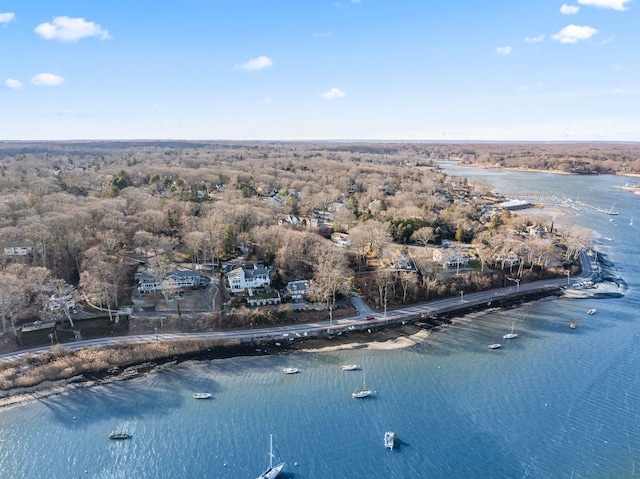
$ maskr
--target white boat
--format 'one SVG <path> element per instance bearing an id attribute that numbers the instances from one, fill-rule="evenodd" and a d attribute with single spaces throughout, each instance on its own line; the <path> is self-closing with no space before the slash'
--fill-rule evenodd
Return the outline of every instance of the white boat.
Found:
<path id="1" fill-rule="evenodd" d="M 513 339 L 518 337 L 518 333 L 515 333 L 514 330 L 514 321 L 512 321 L 512 323 L 510 333 L 505 334 L 503 335 L 503 339 Z"/>
<path id="2" fill-rule="evenodd" d="M 286 374 L 294 374 L 299 373 L 299 369 L 292 367 L 287 367 L 283 369 L 283 372 Z"/>
<path id="3" fill-rule="evenodd" d="M 576 323 L 572 322 L 569 325 L 569 327 L 572 329 L 576 329 L 577 325 Z"/>
<path id="4" fill-rule="evenodd" d="M 202 392 L 198 392 L 193 394 L 193 398 L 198 399 L 207 399 L 211 398 L 211 393 Z"/>
<path id="5" fill-rule="evenodd" d="M 392 450 L 394 449 L 396 440 L 396 436 L 395 432 L 391 431 L 386 431 L 384 437 L 384 446 L 389 449 Z"/>
<path id="6" fill-rule="evenodd" d="M 273 446 L 272 435 L 270 435 L 270 446 L 269 453 L 270 463 L 269 468 L 260 475 L 257 479 L 273 479 L 277 478 L 280 473 L 285 466 L 284 462 L 274 466 L 273 463 L 274 454 L 273 453 Z"/>
<path id="7" fill-rule="evenodd" d="M 363 375 L 363 381 L 362 388 L 352 392 L 352 398 L 365 398 L 373 394 L 373 390 L 370 389 L 366 387 L 366 381 Z"/>
<path id="8" fill-rule="evenodd" d="M 360 368 L 360 366 L 355 364 L 348 364 L 346 365 L 342 365 L 341 368 L 344 371 L 351 371 L 356 370 Z"/>
<path id="9" fill-rule="evenodd" d="M 122 440 L 131 438 L 131 434 L 125 432 L 113 431 L 108 434 L 109 439 L 114 440 Z"/>
<path id="10" fill-rule="evenodd" d="M 590 315 L 591 315 L 595 314 L 596 310 L 595 308 L 590 308 L 592 309 L 587 310 L 587 314 Z"/>
<path id="11" fill-rule="evenodd" d="M 492 344 L 488 346 L 490 350 L 491 349 L 499 349 L 501 346 L 501 344 L 497 343 L 493 344 Z"/>

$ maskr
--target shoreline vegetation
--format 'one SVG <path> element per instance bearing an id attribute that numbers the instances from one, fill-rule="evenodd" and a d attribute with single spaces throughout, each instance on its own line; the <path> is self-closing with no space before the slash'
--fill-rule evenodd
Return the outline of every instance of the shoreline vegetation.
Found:
<path id="1" fill-rule="evenodd" d="M 4 364 L 0 373 L 0 409 L 56 395 L 69 393 L 80 388 L 87 388 L 138 378 L 173 365 L 190 361 L 205 361 L 245 356 L 282 355 L 300 353 L 316 353 L 355 349 L 389 350 L 407 348 L 426 342 L 431 334 L 457 321 L 466 321 L 499 310 L 511 309 L 532 301 L 542 301 L 558 295 L 558 291 L 545 290 L 530 295 L 503 299 L 501 308 L 478 305 L 434 317 L 422 317 L 409 321 L 374 325 L 370 328 L 346 332 L 340 335 L 328 334 L 301 339 L 294 342 L 282 344 L 275 339 L 248 342 L 243 342 L 238 338 L 234 340 L 217 340 L 188 339 L 139 344 L 126 344 L 104 347 L 90 347 L 78 350 L 68 350 L 62 345 L 54 345 L 51 350 L 17 361 Z"/>

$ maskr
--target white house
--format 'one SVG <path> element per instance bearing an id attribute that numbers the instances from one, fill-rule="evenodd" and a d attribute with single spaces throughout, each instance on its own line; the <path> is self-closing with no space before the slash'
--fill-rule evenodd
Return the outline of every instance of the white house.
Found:
<path id="1" fill-rule="evenodd" d="M 75 310 L 75 301 L 71 294 L 61 295 L 55 294 L 50 297 L 49 302 L 49 307 L 52 312 L 56 312 L 64 308 L 68 310 Z"/>
<path id="2" fill-rule="evenodd" d="M 32 246 L 20 244 L 16 244 L 14 245 L 4 246 L 4 254 L 7 256 L 26 256 L 31 253 L 33 249 Z"/>
<path id="3" fill-rule="evenodd" d="M 294 302 L 301 300 L 305 295 L 309 293 L 310 287 L 310 281 L 306 280 L 297 281 L 289 282 L 286 287 L 286 291 L 287 295 L 291 297 Z"/>
<path id="4" fill-rule="evenodd" d="M 170 280 L 175 288 L 182 288 L 198 286 L 202 284 L 202 278 L 200 270 L 187 270 L 181 271 L 177 270 L 169 274 L 163 281 L 159 279 L 151 273 L 145 271 L 137 274 L 138 280 L 137 290 L 141 293 L 153 292 L 162 290 L 162 284 L 164 280 Z"/>
<path id="5" fill-rule="evenodd" d="M 468 265 L 470 257 L 467 253 L 459 251 L 448 249 L 444 249 L 436 248 L 433 252 L 433 260 L 440 264 L 442 266 L 446 268 L 460 267 Z"/>
<path id="6" fill-rule="evenodd" d="M 255 288 L 271 284 L 269 269 L 264 267 L 253 264 L 253 268 L 237 268 L 227 273 L 227 277 L 231 292 L 238 293 Z"/>
<path id="7" fill-rule="evenodd" d="M 414 270 L 415 268 L 413 261 L 407 256 L 403 254 L 399 254 L 398 256 L 393 259 L 393 263 L 390 266 L 391 269 L 406 270 Z"/>

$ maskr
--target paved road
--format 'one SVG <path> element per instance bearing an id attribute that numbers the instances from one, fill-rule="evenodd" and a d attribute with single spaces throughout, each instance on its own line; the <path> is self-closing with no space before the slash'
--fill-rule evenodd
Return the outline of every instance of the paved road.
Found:
<path id="1" fill-rule="evenodd" d="M 390 322 L 399 322 L 423 315 L 430 316 L 467 308 L 482 303 L 490 303 L 495 300 L 548 289 L 553 290 L 565 285 L 569 285 L 575 281 L 585 281 L 595 278 L 599 272 L 599 267 L 593 263 L 585 251 L 580 256 L 583 271 L 578 277 L 547 280 L 524 284 L 514 283 L 513 286 L 434 301 L 392 311 L 385 313 L 374 313 L 359 296 L 355 296 L 352 301 L 358 312 L 357 316 L 346 318 L 309 323 L 257 329 L 190 333 L 165 333 L 112 337 L 80 341 L 63 344 L 66 349 L 77 350 L 90 347 L 150 343 L 161 341 L 172 341 L 188 339 L 216 339 L 228 341 L 239 339 L 246 342 L 257 339 L 277 341 L 281 344 L 299 339 L 324 335 L 328 333 L 370 328 Z M 0 355 L 0 363 L 23 358 L 28 354 L 35 355 L 50 350 L 50 346 L 30 349 L 8 354 Z M 366 319 L 372 315 L 374 319 Z"/>

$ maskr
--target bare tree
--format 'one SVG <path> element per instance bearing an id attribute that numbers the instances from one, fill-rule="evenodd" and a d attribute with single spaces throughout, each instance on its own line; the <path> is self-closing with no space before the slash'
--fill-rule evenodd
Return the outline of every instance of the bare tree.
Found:
<path id="1" fill-rule="evenodd" d="M 418 279 L 416 271 L 398 271 L 398 276 L 402 287 L 403 293 L 403 303 L 406 303 L 407 297 L 408 292 L 416 288 L 418 284 Z"/>
<path id="2" fill-rule="evenodd" d="M 334 307 L 336 302 L 336 295 L 339 293 L 346 295 L 350 294 L 353 289 L 353 276 L 350 271 L 345 257 L 341 252 L 329 247 L 319 250 L 317 254 L 317 262 L 314 269 L 314 276 L 311 289 L 311 296 L 317 300 L 326 302 L 328 306 Z"/>
<path id="3" fill-rule="evenodd" d="M 415 231 L 412 235 L 412 240 L 421 244 L 426 247 L 428 243 L 434 240 L 435 236 L 434 229 L 431 227 L 422 227 Z"/>

